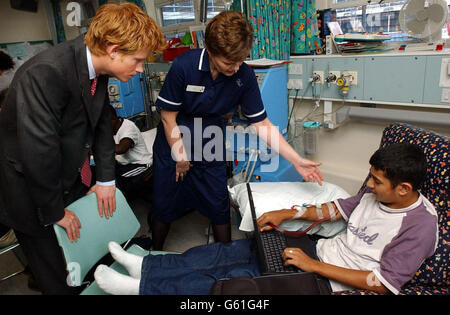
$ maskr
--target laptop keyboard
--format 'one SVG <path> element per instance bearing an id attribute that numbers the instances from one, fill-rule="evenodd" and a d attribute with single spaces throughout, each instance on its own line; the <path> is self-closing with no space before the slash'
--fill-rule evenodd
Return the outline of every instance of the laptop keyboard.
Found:
<path id="1" fill-rule="evenodd" d="M 297 272 L 300 270 L 292 266 L 285 266 L 282 258 L 282 254 L 284 250 L 287 246 L 285 237 L 278 231 L 273 230 L 260 233 L 266 257 L 266 261 L 268 266 L 268 271 L 271 271 L 281 273 L 285 272 L 288 273 Z"/>

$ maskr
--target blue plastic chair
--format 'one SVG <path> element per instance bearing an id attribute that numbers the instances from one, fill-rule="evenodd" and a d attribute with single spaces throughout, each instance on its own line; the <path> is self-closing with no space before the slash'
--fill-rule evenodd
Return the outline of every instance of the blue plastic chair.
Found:
<path id="1" fill-rule="evenodd" d="M 112 217 L 107 219 L 99 216 L 97 208 L 97 200 L 96 195 L 92 193 L 83 197 L 66 207 L 70 211 L 74 212 L 81 222 L 80 237 L 76 242 L 70 242 L 65 229 L 57 225 L 53 225 L 57 238 L 58 242 L 63 251 L 64 257 L 66 261 L 68 273 L 68 284 L 71 286 L 78 286 L 87 283 L 83 281 L 88 273 L 98 262 L 102 258 L 109 253 L 108 246 L 108 242 L 113 241 L 122 244 L 132 239 L 140 228 L 140 224 L 121 191 L 116 188 L 116 209 Z M 107 294 L 98 287 L 94 281 L 81 294 L 86 295 Z M 127 251 L 139 255 L 144 256 L 150 253 L 136 245 L 132 245 Z M 115 262 L 110 267 L 122 273 L 127 274 L 126 270 L 119 264 Z M 165 252 L 152 252 L 152 254 L 167 253 Z"/>

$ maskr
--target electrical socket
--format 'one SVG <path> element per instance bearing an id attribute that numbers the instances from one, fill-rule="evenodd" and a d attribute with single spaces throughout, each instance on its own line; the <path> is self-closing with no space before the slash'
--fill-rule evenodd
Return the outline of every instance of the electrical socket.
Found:
<path id="1" fill-rule="evenodd" d="M 450 103 L 450 89 L 443 88 L 442 90 L 441 97 L 441 102 L 444 103 Z"/>
<path id="2" fill-rule="evenodd" d="M 289 79 L 288 81 L 287 88 L 290 89 L 296 89 L 300 90 L 304 87 L 303 86 L 302 82 L 303 83 L 302 79 Z"/>
<path id="3" fill-rule="evenodd" d="M 302 75 L 302 64 L 298 64 L 292 63 L 290 64 L 289 65 L 289 74 L 296 75 Z"/>
<path id="4" fill-rule="evenodd" d="M 330 75 L 334 75 L 336 76 L 336 80 L 334 81 L 330 82 L 327 83 L 336 84 L 336 81 L 340 76 L 341 75 L 340 71 L 329 71 L 328 73 L 328 77 Z"/>
<path id="5" fill-rule="evenodd" d="M 345 76 L 350 76 L 352 77 L 351 81 L 351 85 L 352 85 L 356 86 L 358 81 L 357 79 L 358 79 L 357 73 L 358 74 L 356 71 L 348 71 L 344 70 L 346 71 L 342 71 L 342 76 L 347 77 Z"/>
<path id="6" fill-rule="evenodd" d="M 315 82 L 312 83 L 317 84 L 324 84 L 324 71 L 313 71 L 313 77 L 315 76 L 319 76 L 319 80 Z"/>

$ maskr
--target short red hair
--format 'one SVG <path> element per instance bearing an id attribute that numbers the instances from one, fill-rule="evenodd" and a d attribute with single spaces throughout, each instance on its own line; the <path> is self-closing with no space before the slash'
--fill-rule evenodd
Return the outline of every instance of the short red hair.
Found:
<path id="1" fill-rule="evenodd" d="M 129 3 L 114 4 L 110 3 L 104 5 L 99 8 L 90 25 L 84 40 L 90 51 L 96 55 L 105 55 L 107 47 L 111 45 L 118 45 L 118 51 L 124 54 L 131 54 L 143 49 L 149 49 L 153 51 L 161 52 L 166 47 L 166 41 L 162 32 L 154 20 L 152 19 L 135 4 Z"/>

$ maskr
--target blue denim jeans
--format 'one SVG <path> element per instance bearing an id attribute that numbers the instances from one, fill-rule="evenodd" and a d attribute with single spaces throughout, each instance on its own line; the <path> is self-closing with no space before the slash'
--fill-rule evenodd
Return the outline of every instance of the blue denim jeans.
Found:
<path id="1" fill-rule="evenodd" d="M 140 295 L 157 294 L 163 294 L 170 295 L 179 294 L 184 295 L 191 294 L 199 294 L 203 295 L 208 294 L 212 286 L 216 280 L 224 278 L 232 278 L 245 276 L 250 277 L 256 277 L 260 275 L 257 259 L 256 242 L 252 239 L 242 239 L 225 244 L 219 243 L 194 247 L 182 254 L 150 255 L 146 256 L 143 261 L 140 288 Z"/>

